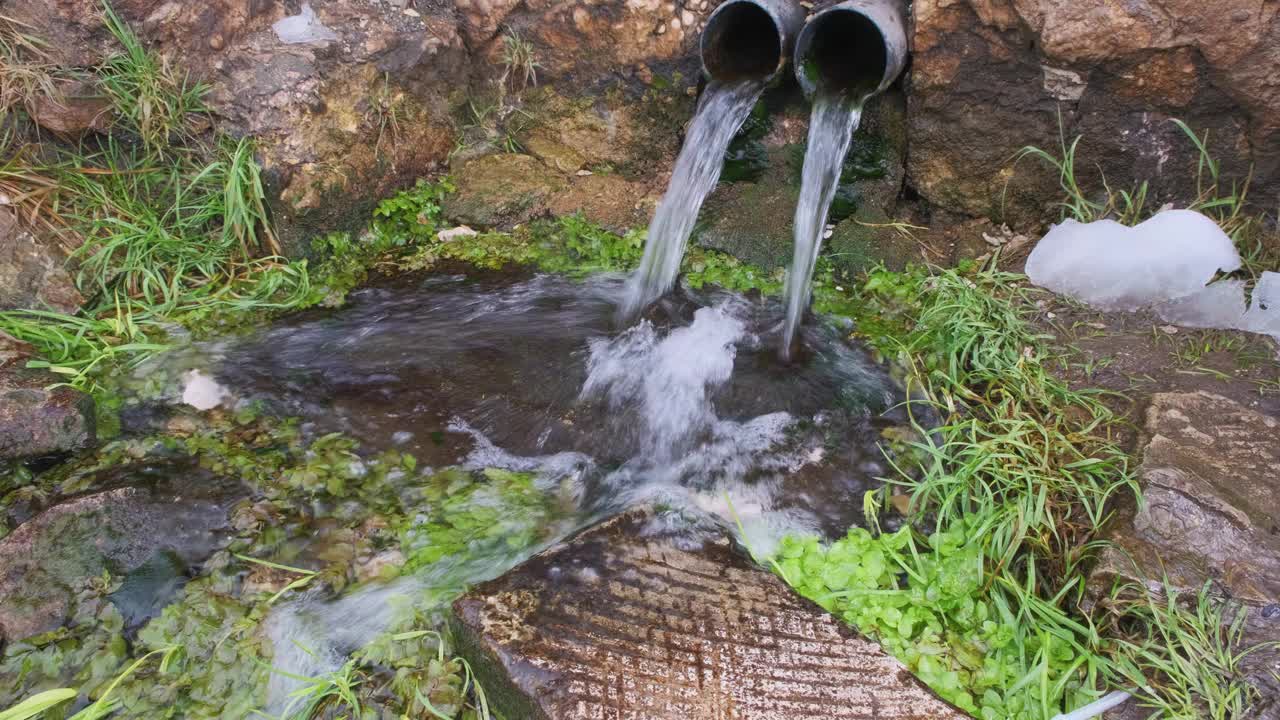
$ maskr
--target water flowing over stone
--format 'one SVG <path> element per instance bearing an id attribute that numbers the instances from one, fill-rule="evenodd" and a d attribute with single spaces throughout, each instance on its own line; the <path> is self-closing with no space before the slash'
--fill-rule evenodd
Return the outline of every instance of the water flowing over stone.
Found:
<path id="1" fill-rule="evenodd" d="M 795 595 L 779 577 L 744 558 L 722 531 L 694 548 L 655 528 L 653 511 L 642 508 L 614 518 L 535 558 L 498 579 L 482 585 L 455 603 L 455 633 L 487 693 L 500 698 L 509 715 L 532 720 L 608 718 L 775 720 L 806 718 L 904 720 L 961 720 L 969 716 L 941 700 L 882 649 L 816 605 Z"/>
<path id="2" fill-rule="evenodd" d="M 812 278 L 823 238 L 829 209 L 839 181 L 845 156 L 861 118 L 863 100 L 821 93 L 815 100 L 810 121 L 808 141 L 803 167 L 801 191 L 795 214 L 793 262 L 787 276 L 785 294 L 787 306 L 783 336 L 782 355 L 789 356 L 802 317 L 810 299 Z"/>
<path id="3" fill-rule="evenodd" d="M 234 391 L 222 404 L 260 403 L 276 412 L 301 417 L 308 435 L 343 432 L 359 440 L 363 451 L 395 450 L 414 454 L 423 467 L 493 468 L 531 474 L 538 493 L 556 510 L 538 523 L 535 547 L 471 546 L 466 553 L 335 599 L 316 591 L 273 610 L 266 631 L 275 649 L 273 667 L 298 677 L 337 671 L 351 654 L 396 624 L 401 606 L 421 608 L 425 594 L 440 588 L 459 588 L 498 576 L 539 550 L 611 515 L 639 506 L 659 507 L 648 526 L 682 547 L 697 548 L 737 528 L 756 552 L 767 553 L 788 533 L 839 535 L 861 520 L 861 496 L 889 473 L 877 444 L 885 427 L 906 421 L 894 408 L 903 400 L 888 376 L 838 329 L 819 325 L 803 329 L 812 356 L 802 369 L 781 364 L 772 349 L 780 303 L 717 290 L 679 290 L 668 295 L 636 325 L 619 331 L 612 321 L 625 278 L 599 275 L 580 283 L 554 276 L 501 276 L 403 278 L 356 291 L 342 309 L 310 311 L 288 318 L 256 337 L 200 343 L 187 353 L 173 353 L 139 372 L 174 376 L 170 402 L 181 402 L 184 379 L 196 372 Z M 278 673 L 270 689 L 272 711 L 285 712 L 297 683 Z M 466 502 L 501 509 L 502 498 L 484 488 Z"/>
<path id="4" fill-rule="evenodd" d="M 712 83 L 705 90 L 679 155 L 667 190 L 649 226 L 645 251 L 640 266 L 628 284 L 620 314 L 625 319 L 632 319 L 638 312 L 671 289 L 676 279 L 687 242 L 704 201 L 717 184 L 728 146 L 763 91 L 764 84 L 756 79 L 729 84 Z"/>

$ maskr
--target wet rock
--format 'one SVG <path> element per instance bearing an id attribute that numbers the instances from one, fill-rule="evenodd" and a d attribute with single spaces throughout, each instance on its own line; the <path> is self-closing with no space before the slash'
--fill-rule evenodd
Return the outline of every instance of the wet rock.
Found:
<path id="1" fill-rule="evenodd" d="M 566 719 L 606 717 L 767 719 L 809 717 L 938 720 L 967 717 L 932 694 L 897 661 L 816 606 L 794 594 L 780 579 L 748 562 L 723 535 L 701 543 L 654 533 L 651 512 L 639 509 L 607 521 L 474 590 L 454 604 L 460 649 L 470 659 L 495 706 L 509 717 Z"/>
<path id="2" fill-rule="evenodd" d="M 67 254 L 54 237 L 39 236 L 25 228 L 11 209 L 0 203 L 0 310 L 23 308 L 50 309 L 68 313 L 78 310 L 83 300 L 65 266 Z"/>
<path id="3" fill-rule="evenodd" d="M 71 138 L 78 138 L 90 132 L 104 132 L 109 129 L 114 118 L 110 102 L 93 83 L 82 80 L 66 80 L 58 83 L 55 94 L 38 94 L 28 106 L 30 117 L 44 129 Z"/>
<path id="4" fill-rule="evenodd" d="M 1273 206 L 1280 189 L 1280 86 L 1269 80 L 1280 58 L 1280 26 L 1273 10 L 1221 0 L 1198 3 L 1170 0 L 1056 2 L 1052 0 L 920 0 L 914 4 L 913 65 L 909 84 L 912 149 L 909 165 L 911 182 L 926 199 L 954 211 L 1025 223 L 1056 216 L 1061 193 L 1056 173 L 1028 159 L 1013 172 L 1011 156 L 1022 146 L 1035 145 L 1053 151 L 1059 147 L 1059 112 L 1066 139 L 1083 134 L 1077 168 L 1087 186 L 1100 185 L 1100 176 L 1088 169 L 1098 162 L 1112 188 L 1129 188 L 1134 181 L 1151 179 L 1155 204 L 1168 197 L 1185 200 L 1196 193 L 1197 151 L 1170 119 L 1177 117 L 1211 136 L 1211 148 L 1227 175 L 1245 176 L 1253 165 L 1252 196 L 1264 207 Z"/>
<path id="5" fill-rule="evenodd" d="M 567 187 L 551 199 L 548 210 L 556 216 L 565 216 L 580 212 L 584 218 L 614 232 L 623 233 L 632 228 L 645 228 L 662 191 L 640 181 L 629 180 L 615 174 L 592 174 L 569 178 Z"/>
<path id="6" fill-rule="evenodd" d="M 1118 518 L 1110 538 L 1117 546 L 1104 552 L 1090 582 L 1104 593 L 1116 578 L 1139 580 L 1167 578 L 1172 587 L 1193 594 L 1208 580 L 1225 596 L 1241 601 L 1246 612 L 1245 645 L 1273 640 L 1280 635 L 1280 616 L 1270 610 L 1280 599 L 1280 421 L 1220 396 L 1203 392 L 1155 394 L 1146 415 L 1147 440 L 1140 470 L 1146 504 Z M 1266 717 L 1280 717 L 1280 681 L 1272 679 L 1270 669 L 1280 663 L 1280 650 L 1272 648 L 1249 656 L 1246 667 L 1272 704 L 1258 709 Z"/>
<path id="7" fill-rule="evenodd" d="M 16 527 L 0 544 L 0 639 L 15 640 L 57 628 L 72 612 L 75 593 L 85 580 L 106 573 L 127 577 L 120 598 L 134 623 L 139 623 L 157 608 L 156 592 L 174 593 L 181 582 L 174 568 L 200 563 L 228 542 L 227 494 L 242 491 L 189 464 L 167 466 L 160 472 L 177 474 L 184 483 L 182 493 L 167 484 L 153 485 L 145 478 L 150 468 L 121 468 L 103 484 L 134 483 L 62 502 Z"/>
<path id="8" fill-rule="evenodd" d="M 0 461 L 38 457 L 79 449 L 91 444 L 95 436 L 95 421 L 94 404 L 91 397 L 68 387 L 49 388 L 60 380 L 57 376 L 25 367 L 33 351 L 33 347 L 0 332 Z"/>
<path id="9" fill-rule="evenodd" d="M 548 200 L 568 186 L 565 178 L 531 156 L 519 154 L 494 154 L 471 160 L 455 173 L 457 192 L 446 198 L 443 205 L 445 215 L 459 223 L 490 228 L 507 228 L 522 223 L 546 213 Z"/>

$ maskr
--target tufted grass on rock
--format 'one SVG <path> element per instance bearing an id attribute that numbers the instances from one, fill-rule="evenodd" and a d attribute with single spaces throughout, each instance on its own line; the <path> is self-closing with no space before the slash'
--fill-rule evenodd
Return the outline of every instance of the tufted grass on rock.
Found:
<path id="1" fill-rule="evenodd" d="M 1242 255 L 1246 271 L 1255 277 L 1263 270 L 1280 268 L 1280 237 L 1267 230 L 1264 216 L 1250 207 L 1248 196 L 1251 175 L 1242 180 L 1223 177 L 1220 164 L 1209 149 L 1209 131 L 1199 134 L 1183 121 L 1175 118 L 1170 120 L 1192 143 L 1197 153 L 1197 169 L 1195 179 L 1187 178 L 1188 187 L 1194 182 L 1195 197 L 1186 207 L 1211 217 L 1234 242 Z M 1022 147 L 1014 156 L 1014 165 L 1026 158 L 1038 159 L 1057 171 L 1064 198 L 1060 203 L 1063 218 L 1071 218 L 1083 223 L 1109 218 L 1126 225 L 1136 225 L 1160 210 L 1149 202 L 1149 181 L 1143 181 L 1128 190 L 1113 188 L 1103 175 L 1100 180 L 1102 190 L 1094 192 L 1087 191 L 1079 176 L 1077 155 L 1083 135 L 1068 142 L 1060 130 L 1060 146 L 1057 153 L 1035 146 Z"/>

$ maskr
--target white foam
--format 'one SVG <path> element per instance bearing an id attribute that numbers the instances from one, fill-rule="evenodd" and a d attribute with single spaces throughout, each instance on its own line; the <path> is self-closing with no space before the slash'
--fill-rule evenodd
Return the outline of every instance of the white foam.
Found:
<path id="1" fill-rule="evenodd" d="M 1188 210 L 1167 210 L 1132 228 L 1108 219 L 1086 224 L 1069 219 L 1057 225 L 1036 245 L 1026 263 L 1026 272 L 1033 283 L 1106 311 L 1133 311 L 1191 295 L 1200 291 L 1220 271 L 1230 272 L 1240 268 L 1241 260 L 1231 240 L 1214 221 L 1200 213 Z"/>
<path id="2" fill-rule="evenodd" d="M 733 314 L 731 305 L 727 304 L 697 310 L 691 325 L 673 330 L 661 340 L 650 323 L 643 321 L 612 340 L 598 338 L 591 341 L 588 375 L 581 394 L 583 398 L 605 397 L 611 406 L 618 409 L 638 407 L 645 424 L 644 450 L 658 461 L 673 461 L 683 453 L 690 441 L 712 428 L 716 420 L 709 397 L 709 391 L 727 381 L 731 376 L 736 355 L 735 343 L 745 337 L 745 323 Z"/>

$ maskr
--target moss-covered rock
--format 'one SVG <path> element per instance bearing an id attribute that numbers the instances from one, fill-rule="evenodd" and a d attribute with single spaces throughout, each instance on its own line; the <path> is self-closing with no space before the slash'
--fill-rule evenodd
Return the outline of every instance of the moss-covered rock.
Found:
<path id="1" fill-rule="evenodd" d="M 443 206 L 445 216 L 459 223 L 483 227 L 509 227 L 526 222 L 546 212 L 548 202 L 552 196 L 568 187 L 565 178 L 532 156 L 520 154 L 496 154 L 480 157 L 468 162 L 455 173 L 457 192 L 445 199 Z"/>

